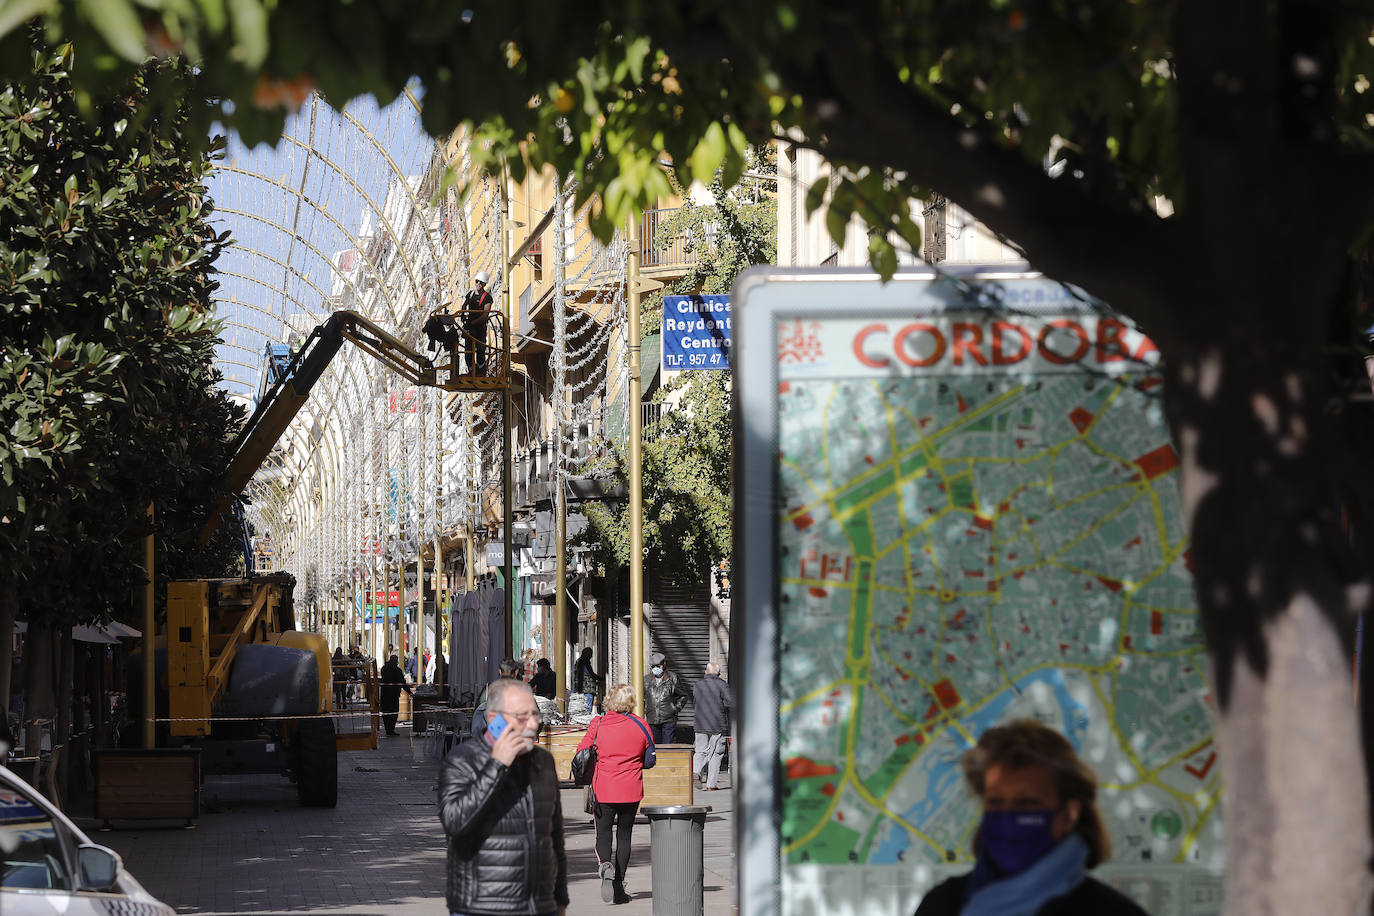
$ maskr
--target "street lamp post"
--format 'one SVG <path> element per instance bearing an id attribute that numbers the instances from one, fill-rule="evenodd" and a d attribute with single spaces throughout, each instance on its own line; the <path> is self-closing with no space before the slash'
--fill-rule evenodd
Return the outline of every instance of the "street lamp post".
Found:
<path id="1" fill-rule="evenodd" d="M 644 645 L 641 443 L 641 377 L 640 302 L 639 278 L 640 270 L 640 244 L 639 215 L 636 211 L 631 217 L 627 235 L 628 255 L 627 275 L 628 295 L 627 313 L 628 381 L 628 449 L 629 577 L 631 668 L 631 677 L 635 698 L 635 714 L 644 715 Z"/>

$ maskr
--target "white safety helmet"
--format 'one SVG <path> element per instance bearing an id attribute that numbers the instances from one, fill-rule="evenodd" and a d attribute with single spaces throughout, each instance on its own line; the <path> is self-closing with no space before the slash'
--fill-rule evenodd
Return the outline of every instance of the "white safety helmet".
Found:
<path id="1" fill-rule="evenodd" d="M 489 276 L 487 271 L 478 271 L 474 277 L 474 282 L 479 282 L 485 284 L 489 281 Z"/>

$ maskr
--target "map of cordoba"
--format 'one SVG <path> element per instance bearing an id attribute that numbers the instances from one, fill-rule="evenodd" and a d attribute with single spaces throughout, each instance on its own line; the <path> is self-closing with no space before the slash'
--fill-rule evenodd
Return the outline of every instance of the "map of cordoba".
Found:
<path id="1" fill-rule="evenodd" d="M 908 330 L 896 334 L 899 360 L 931 367 L 930 374 L 888 372 L 825 378 L 790 377 L 784 366 L 779 387 L 780 708 L 783 858 L 788 865 L 900 865 L 967 863 L 980 808 L 964 787 L 958 758 L 987 727 L 1015 717 L 1036 717 L 1062 731 L 1097 772 L 1117 864 L 1200 864 L 1220 845 L 1219 776 L 1208 711 L 1212 691 L 1192 595 L 1175 472 L 1178 459 L 1164 426 L 1153 375 L 1095 372 L 1049 354 L 1052 371 L 999 371 L 992 358 L 1031 340 L 979 324 L 960 330 L 939 337 L 932 325 L 923 351 Z M 888 367 L 863 347 L 872 324 L 854 337 L 853 351 L 865 367 Z"/>

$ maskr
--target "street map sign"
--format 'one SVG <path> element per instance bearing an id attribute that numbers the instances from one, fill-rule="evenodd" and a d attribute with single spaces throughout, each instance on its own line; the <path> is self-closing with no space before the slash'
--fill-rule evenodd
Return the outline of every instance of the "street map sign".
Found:
<path id="1" fill-rule="evenodd" d="M 733 674 L 741 692 L 740 907 L 745 914 L 911 914 L 929 886 L 969 870 L 980 807 L 964 783 L 958 760 L 985 729 L 1016 718 L 1033 717 L 1061 731 L 1099 775 L 1099 805 L 1110 830 L 1114 854 L 1094 874 L 1136 899 L 1154 916 L 1202 916 L 1221 912 L 1221 788 L 1211 721 L 1212 686 L 1194 602 L 1177 482 L 1178 456 L 1163 421 L 1157 349 L 1124 318 L 1037 274 L 987 270 L 958 275 L 902 274 L 885 286 L 868 272 L 758 269 L 737 282 L 737 423 L 738 606 Z"/>
<path id="2" fill-rule="evenodd" d="M 731 308 L 729 295 L 698 294 L 663 296 L 663 369 L 670 370 L 728 369 L 731 341 Z"/>

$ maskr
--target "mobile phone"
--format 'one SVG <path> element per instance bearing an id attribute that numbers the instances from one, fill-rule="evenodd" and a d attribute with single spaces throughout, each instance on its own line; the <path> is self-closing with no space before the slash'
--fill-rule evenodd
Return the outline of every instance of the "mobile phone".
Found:
<path id="1" fill-rule="evenodd" d="M 493 742 L 498 739 L 508 726 L 507 720 L 498 712 L 492 714 L 488 721 L 487 729 L 487 733 L 491 738 Z"/>

